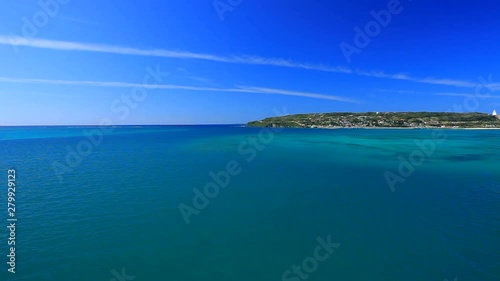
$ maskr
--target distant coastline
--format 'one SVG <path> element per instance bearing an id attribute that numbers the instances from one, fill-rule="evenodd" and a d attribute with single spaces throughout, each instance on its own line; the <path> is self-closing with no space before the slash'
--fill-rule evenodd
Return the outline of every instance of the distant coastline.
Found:
<path id="1" fill-rule="evenodd" d="M 336 129 L 352 128 L 363 129 L 477 129 L 500 129 L 500 117 L 483 113 L 458 113 L 436 112 L 373 112 L 359 113 L 343 112 L 341 113 L 323 113 L 299 114 L 276 117 L 272 117 L 261 120 L 249 122 L 246 126 L 253 127 L 268 127 L 301 128 Z"/>
<path id="2" fill-rule="evenodd" d="M 500 127 L 486 128 L 464 128 L 442 127 L 388 127 L 316 127 L 312 128 L 302 127 L 275 127 L 278 128 L 303 129 L 323 129 L 330 130 L 349 129 L 356 130 L 354 129 L 373 130 L 425 130 L 429 129 L 430 130 L 442 129 L 443 130 L 500 130 Z M 258 127 L 256 126 L 250 126 L 246 125 L 246 127 Z"/>

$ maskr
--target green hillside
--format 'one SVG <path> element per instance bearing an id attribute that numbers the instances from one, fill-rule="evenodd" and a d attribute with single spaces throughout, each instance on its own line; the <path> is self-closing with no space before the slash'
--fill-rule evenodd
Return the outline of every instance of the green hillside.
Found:
<path id="1" fill-rule="evenodd" d="M 277 117 L 272 117 L 257 121 L 249 122 L 247 125 L 251 127 L 276 127 L 299 128 L 342 128 L 357 127 L 361 128 L 378 127 L 419 128 L 500 128 L 500 119 L 494 116 L 482 113 L 456 113 L 434 112 L 386 112 L 380 113 L 376 112 L 356 113 L 344 112 L 346 113 L 328 113 L 300 114 Z"/>

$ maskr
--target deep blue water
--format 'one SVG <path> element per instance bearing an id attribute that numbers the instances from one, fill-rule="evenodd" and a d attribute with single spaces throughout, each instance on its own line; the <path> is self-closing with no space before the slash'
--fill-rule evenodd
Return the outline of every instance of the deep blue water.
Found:
<path id="1" fill-rule="evenodd" d="M 16 274 L 7 272 L 7 204 L 2 204 L 0 242 L 1 257 L 0 280 L 52 280 L 172 280 L 176 281 L 229 280 L 385 280 L 500 280 L 500 130 L 386 130 L 350 129 L 328 130 L 286 129 L 275 131 L 235 126 L 130 126 L 116 128 L 110 133 L 96 138 L 97 127 L 0 127 L 0 202 L 7 202 L 7 170 L 16 169 Z M 330 248 L 321 247 L 322 243 L 329 240 Z M 123 272 L 129 277 L 115 277 Z"/>

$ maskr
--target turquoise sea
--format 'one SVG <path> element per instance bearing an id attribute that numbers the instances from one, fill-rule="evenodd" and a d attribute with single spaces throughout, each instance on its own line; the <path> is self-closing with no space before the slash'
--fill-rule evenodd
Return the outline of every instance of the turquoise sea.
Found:
<path id="1" fill-rule="evenodd" d="M 101 137 L 102 130 L 96 127 L 0 127 L 0 202 L 0 260 L 0 280 L 53 281 L 115 281 L 170 280 L 174 281 L 285 280 L 369 280 L 373 281 L 408 280 L 500 280 L 500 130 L 449 130 L 289 129 L 275 130 L 234 126 L 127 126 L 115 128 Z M 9 169 L 16 169 L 16 274 L 8 272 L 9 237 L 7 207 L 7 174 Z"/>

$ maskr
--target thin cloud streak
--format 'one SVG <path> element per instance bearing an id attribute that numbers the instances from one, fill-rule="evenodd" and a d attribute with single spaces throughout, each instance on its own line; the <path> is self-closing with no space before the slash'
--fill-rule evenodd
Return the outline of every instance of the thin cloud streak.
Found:
<path id="1" fill-rule="evenodd" d="M 500 96 L 488 95 L 477 95 L 471 94 L 453 93 L 437 93 L 433 95 L 444 96 L 453 96 L 468 97 L 472 98 L 491 99 L 499 99 L 500 97 Z"/>
<path id="2" fill-rule="evenodd" d="M 455 80 L 451 79 L 438 79 L 429 77 L 427 78 L 417 78 L 409 76 L 405 74 L 387 74 L 383 72 L 379 71 L 368 72 L 359 70 L 356 70 L 355 73 L 362 76 L 382 78 L 397 80 L 401 80 L 419 83 L 426 84 L 438 85 L 459 87 L 464 88 L 473 88 L 481 85 L 481 84 L 468 81 Z"/>
<path id="3" fill-rule="evenodd" d="M 27 47 L 57 50 L 72 51 L 80 51 L 104 53 L 127 55 L 146 56 L 181 59 L 194 59 L 236 64 L 261 65 L 311 70 L 336 73 L 351 74 L 368 77 L 385 79 L 402 80 L 419 83 L 426 84 L 471 88 L 476 87 L 481 84 L 467 81 L 448 79 L 439 79 L 430 77 L 424 78 L 418 78 L 409 76 L 405 74 L 389 74 L 379 71 L 371 71 L 353 70 L 345 67 L 303 63 L 279 58 L 268 58 L 257 56 L 242 55 L 224 56 L 184 51 L 177 51 L 161 49 L 141 49 L 98 44 L 73 42 L 32 38 L 28 38 L 17 36 L 10 36 L 0 35 L 0 45 L 22 46 Z M 493 84 L 489 87 L 499 90 L 500 88 L 498 84 Z"/>
<path id="4" fill-rule="evenodd" d="M 277 58 L 265 58 L 257 56 L 222 56 L 184 51 L 176 51 L 161 49 L 141 49 L 98 44 L 72 42 L 31 38 L 27 38 L 18 36 L 6 36 L 0 35 L 0 45 L 22 46 L 27 47 L 69 51 L 81 51 L 116 54 L 127 55 L 148 56 L 168 58 L 185 59 L 195 59 L 237 64 L 265 65 L 292 68 L 298 68 L 331 72 L 351 73 L 351 70 L 341 67 L 334 67 L 301 63 L 293 62 L 288 60 Z"/>
<path id="5" fill-rule="evenodd" d="M 149 89 L 187 90 L 192 91 L 215 92 L 251 93 L 258 94 L 281 95 L 303 97 L 353 103 L 360 103 L 358 101 L 344 97 L 329 95 L 315 93 L 291 91 L 287 90 L 248 86 L 241 86 L 233 88 L 196 87 L 192 86 L 165 84 L 153 85 L 123 82 L 112 82 L 90 81 L 53 80 L 45 79 L 19 78 L 0 77 L 0 82 L 12 83 L 35 84 L 63 85 L 80 86 L 111 87 L 130 88 L 137 87 L 141 87 Z"/>
<path id="6" fill-rule="evenodd" d="M 490 95 L 479 95 L 463 93 L 452 93 L 448 92 L 442 93 L 437 93 L 421 92 L 406 90 L 395 90 L 381 89 L 377 89 L 377 92 L 384 93 L 406 94 L 425 95 L 446 96 L 454 96 L 465 97 L 476 98 L 478 97 L 482 99 L 500 99 L 500 96 Z"/>

